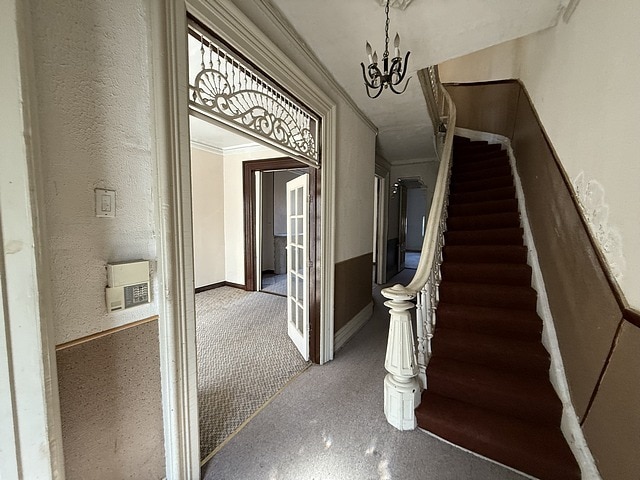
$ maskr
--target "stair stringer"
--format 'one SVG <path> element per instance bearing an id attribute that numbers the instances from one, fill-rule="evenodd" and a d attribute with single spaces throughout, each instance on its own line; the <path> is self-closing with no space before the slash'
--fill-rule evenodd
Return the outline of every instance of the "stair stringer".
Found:
<path id="1" fill-rule="evenodd" d="M 528 250 L 527 264 L 532 268 L 532 286 L 538 293 L 536 311 L 543 322 L 542 342 L 551 359 L 551 364 L 549 376 L 553 387 L 563 406 L 561 425 L 561 430 L 580 468 L 582 480 L 602 480 L 593 456 L 588 446 L 572 401 L 551 310 L 532 232 L 528 218 L 524 193 L 516 165 L 515 156 L 509 139 L 502 135 L 456 127 L 455 134 L 472 139 L 502 144 L 507 150 L 512 171 L 521 220 L 521 226 L 524 232 L 524 243 Z"/>

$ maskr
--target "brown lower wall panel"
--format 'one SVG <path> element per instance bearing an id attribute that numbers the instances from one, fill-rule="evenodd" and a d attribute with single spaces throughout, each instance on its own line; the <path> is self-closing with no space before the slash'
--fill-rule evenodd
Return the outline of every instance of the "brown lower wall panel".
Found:
<path id="1" fill-rule="evenodd" d="M 594 402 L 583 428 L 587 442 L 596 461 L 600 472 L 604 480 L 637 480 L 640 476 L 640 416 L 638 410 L 640 403 L 640 329 L 630 323 L 625 322 L 622 326 L 621 332 Z"/>
<path id="2" fill-rule="evenodd" d="M 66 479 L 114 480 L 128 478 L 161 479 L 165 476 L 158 328 L 158 321 L 151 321 L 57 351 L 57 359 Z"/>
<path id="3" fill-rule="evenodd" d="M 545 283 L 572 398 L 577 413 L 580 418 L 584 415 L 608 355 L 622 313 L 591 243 L 562 172 L 556 163 L 554 154 L 547 142 L 527 95 L 523 93 L 519 98 L 518 107 L 512 142 L 518 171 L 525 195 L 527 211 Z"/>
<path id="4" fill-rule="evenodd" d="M 504 136 L 511 137 L 513 133 L 520 87 L 519 83 L 514 81 L 498 81 L 478 84 L 447 84 L 446 88 L 457 107 L 457 126 L 470 129 L 499 134 Z"/>
<path id="5" fill-rule="evenodd" d="M 335 264 L 334 330 L 336 334 L 343 327 L 365 307 L 372 301 L 372 288 L 373 254 L 369 253 Z"/>
<path id="6" fill-rule="evenodd" d="M 398 273 L 399 269 L 399 260 L 398 256 L 399 238 L 394 238 L 392 239 L 388 239 L 387 244 L 387 248 L 386 253 L 387 253 L 386 276 L 387 280 L 391 279 L 394 276 Z"/>

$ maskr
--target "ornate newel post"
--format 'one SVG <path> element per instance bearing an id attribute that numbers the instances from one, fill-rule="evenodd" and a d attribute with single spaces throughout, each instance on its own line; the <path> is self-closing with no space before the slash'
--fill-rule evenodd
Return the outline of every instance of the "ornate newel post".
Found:
<path id="1" fill-rule="evenodd" d="M 417 378 L 418 372 L 414 343 L 414 338 L 410 310 L 414 305 L 409 301 L 416 295 L 406 290 L 402 285 L 397 285 L 382 290 L 382 295 L 390 300 L 384 303 L 390 310 L 390 322 L 385 364 L 385 369 L 389 372 L 386 376 L 384 382 L 384 411 L 388 422 L 399 430 L 411 430 L 416 428 L 416 419 L 414 411 L 420 402 L 420 390 Z"/>

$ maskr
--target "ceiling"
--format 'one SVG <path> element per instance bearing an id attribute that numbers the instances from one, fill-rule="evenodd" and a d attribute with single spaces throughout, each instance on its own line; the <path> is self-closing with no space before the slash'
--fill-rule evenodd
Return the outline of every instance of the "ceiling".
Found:
<path id="1" fill-rule="evenodd" d="M 406 9 L 392 8 L 390 14 L 390 39 L 391 45 L 396 31 L 401 35 L 401 52 L 411 51 L 408 76 L 412 76 L 405 94 L 397 95 L 385 90 L 378 99 L 370 99 L 366 94 L 359 62 L 366 62 L 365 43 L 368 40 L 381 58 L 384 47 L 384 8 L 380 4 L 381 0 L 261 0 L 275 6 L 359 107 L 379 129 L 378 142 L 378 153 L 391 163 L 435 157 L 432 138 L 432 129 L 416 71 L 428 66 L 556 25 L 561 7 L 569 0 L 428 0 L 413 0 Z M 397 3 L 407 4 L 406 0 Z"/>

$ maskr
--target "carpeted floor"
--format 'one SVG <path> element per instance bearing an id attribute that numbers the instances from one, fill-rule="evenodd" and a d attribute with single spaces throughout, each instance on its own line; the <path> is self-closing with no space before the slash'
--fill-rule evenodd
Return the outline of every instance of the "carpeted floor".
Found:
<path id="1" fill-rule="evenodd" d="M 263 293 L 248 292 L 228 286 L 196 294 L 196 324 L 198 383 L 198 398 L 200 421 L 200 454 L 203 459 L 293 377 L 308 366 L 297 351 L 287 335 L 286 314 L 286 298 Z"/>
<path id="2" fill-rule="evenodd" d="M 502 467 L 463 451 L 420 431 L 400 432 L 387 424 L 383 411 L 383 397 L 384 361 L 389 317 L 376 288 L 374 315 L 358 334 L 337 353 L 335 360 L 323 366 L 313 365 L 292 381 L 202 468 L 202 478 L 209 480 L 326 480 L 411 480 L 415 479 L 434 480 L 514 480 L 525 478 Z M 406 269 L 389 283 L 406 283 L 416 272 Z"/>

